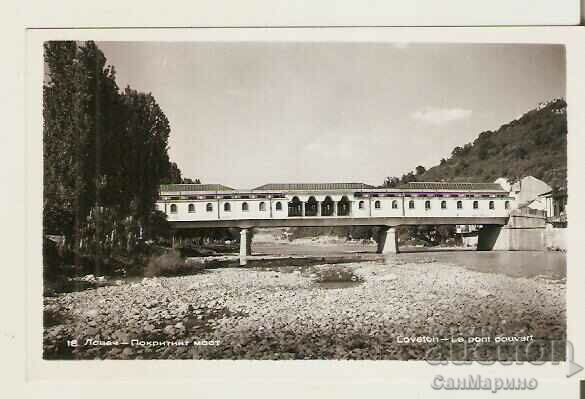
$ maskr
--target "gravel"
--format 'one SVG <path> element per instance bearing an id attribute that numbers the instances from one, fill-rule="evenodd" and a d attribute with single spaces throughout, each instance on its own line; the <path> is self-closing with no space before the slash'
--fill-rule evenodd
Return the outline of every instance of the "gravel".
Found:
<path id="1" fill-rule="evenodd" d="M 400 337 L 426 336 L 442 338 L 480 336 L 532 336 L 536 340 L 565 340 L 565 281 L 536 278 L 515 278 L 499 274 L 482 273 L 428 259 L 412 263 L 397 262 L 389 264 L 374 262 L 345 264 L 364 282 L 337 289 L 323 289 L 315 281 L 320 272 L 340 265 L 324 265 L 274 270 L 233 268 L 217 269 L 193 276 L 145 279 L 141 282 L 100 288 L 45 298 L 44 358 L 49 359 L 432 359 L 466 360 L 471 356 L 476 360 L 493 360 L 498 352 L 499 360 L 518 360 L 509 346 L 498 349 L 493 343 L 449 345 L 450 340 L 437 343 L 398 343 Z M 189 345 L 147 345 L 167 341 L 185 343 Z M 542 345 L 546 357 L 552 352 L 550 342 Z M 79 342 L 77 347 L 67 345 L 67 339 Z M 525 351 L 521 350 L 529 360 L 537 355 Z M 132 340 L 142 341 L 142 345 L 130 345 Z M 84 345 L 89 338 L 93 344 Z"/>

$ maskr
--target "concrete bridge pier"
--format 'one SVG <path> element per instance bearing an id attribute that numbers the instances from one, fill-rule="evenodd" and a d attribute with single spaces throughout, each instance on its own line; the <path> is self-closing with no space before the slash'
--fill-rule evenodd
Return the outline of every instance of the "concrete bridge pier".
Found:
<path id="1" fill-rule="evenodd" d="M 240 246 L 239 261 L 241 266 L 246 265 L 248 256 L 252 255 L 252 243 L 253 233 L 252 229 L 246 228 L 242 228 L 240 231 Z"/>
<path id="2" fill-rule="evenodd" d="M 506 250 L 510 249 L 503 244 L 506 240 L 499 237 L 502 232 L 502 226 L 494 225 L 488 225 L 479 230 L 477 248 L 478 251 L 489 251 L 493 249 L 501 249 Z M 498 240 L 500 241 L 498 244 Z"/>
<path id="3" fill-rule="evenodd" d="M 399 252 L 398 245 L 398 236 L 397 229 L 398 228 L 394 227 L 385 226 L 380 228 L 377 239 L 378 248 L 377 249 L 377 253 L 386 254 L 396 254 Z"/>

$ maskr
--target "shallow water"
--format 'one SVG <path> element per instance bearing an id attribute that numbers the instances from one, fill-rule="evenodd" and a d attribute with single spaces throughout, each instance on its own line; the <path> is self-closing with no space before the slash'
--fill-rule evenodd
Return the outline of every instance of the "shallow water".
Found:
<path id="1" fill-rule="evenodd" d="M 566 277 L 566 253 L 549 251 L 478 251 L 458 250 L 446 251 L 416 251 L 403 253 L 395 255 L 404 260 L 418 259 L 422 256 L 430 256 L 438 262 L 455 264 L 471 270 L 503 274 L 514 277 L 533 277 L 540 276 L 551 279 L 562 279 Z"/>
<path id="2" fill-rule="evenodd" d="M 549 251 L 478 251 L 458 248 L 450 249 L 404 248 L 400 254 L 384 255 L 376 254 L 376 246 L 369 244 L 346 243 L 332 244 L 312 244 L 259 243 L 253 246 L 254 255 L 309 256 L 324 257 L 326 262 L 327 257 L 345 257 L 350 258 L 354 261 L 378 261 L 386 263 L 422 263 L 435 262 L 464 267 L 468 269 L 483 272 L 503 274 L 513 277 L 525 277 L 530 278 L 538 276 L 550 279 L 559 280 L 566 277 L 566 253 Z"/>
<path id="3" fill-rule="evenodd" d="M 361 282 L 355 281 L 357 282 L 351 281 L 342 281 L 338 282 L 337 281 L 333 282 L 322 282 L 316 283 L 316 286 L 323 289 L 342 289 L 355 287 L 361 284 Z"/>

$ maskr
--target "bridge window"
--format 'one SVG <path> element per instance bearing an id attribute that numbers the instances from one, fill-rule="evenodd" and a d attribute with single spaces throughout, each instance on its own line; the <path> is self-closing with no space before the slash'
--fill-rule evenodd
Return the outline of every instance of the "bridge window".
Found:
<path id="1" fill-rule="evenodd" d="M 365 207 L 365 202 L 363 201 L 359 201 L 358 206 L 359 209 L 364 209 Z"/>
<path id="2" fill-rule="evenodd" d="M 288 216 L 296 217 L 300 216 L 304 216 L 302 214 L 302 203 L 297 196 L 294 196 L 292 200 L 288 204 Z"/>
<path id="3" fill-rule="evenodd" d="M 259 205 L 259 211 L 266 211 L 266 206 L 265 202 L 260 202 Z"/>
<path id="4" fill-rule="evenodd" d="M 410 200 L 409 203 L 409 209 L 415 209 L 415 204 L 414 200 Z"/>
<path id="5" fill-rule="evenodd" d="M 208 212 L 213 212 L 213 204 L 210 202 L 208 202 L 206 206 L 205 204 L 205 210 Z"/>
<path id="6" fill-rule="evenodd" d="M 442 202 L 441 200 L 441 209 L 447 209 L 447 202 L 443 200 Z"/>
<path id="7" fill-rule="evenodd" d="M 242 211 L 247 212 L 249 209 L 249 207 L 247 202 L 243 202 L 241 208 L 242 206 Z"/>
<path id="8" fill-rule="evenodd" d="M 170 212 L 173 213 L 177 213 L 177 205 L 175 204 L 171 204 L 170 208 Z"/>
<path id="9" fill-rule="evenodd" d="M 489 208 L 490 210 L 494 210 L 495 209 L 495 205 L 494 201 L 489 201 Z"/>
<path id="10" fill-rule="evenodd" d="M 393 200 L 392 203 L 392 209 L 398 209 L 398 202 L 397 200 Z"/>
<path id="11" fill-rule="evenodd" d="M 276 201 L 275 210 L 277 211 L 281 211 L 282 209 L 282 204 L 279 200 L 277 203 Z"/>
<path id="12" fill-rule="evenodd" d="M 308 200 L 305 204 L 305 216 L 317 216 L 318 214 L 318 203 L 315 198 L 316 197 L 310 196 Z"/>
<path id="13" fill-rule="evenodd" d="M 231 204 L 229 202 L 225 202 L 227 203 L 224 203 L 224 211 L 226 212 L 230 212 L 231 210 Z"/>
<path id="14" fill-rule="evenodd" d="M 322 203 L 321 208 L 321 215 L 324 216 L 332 216 L 334 211 L 334 203 L 330 196 L 327 196 Z"/>
<path id="15" fill-rule="evenodd" d="M 337 205 L 338 207 L 338 215 L 341 216 L 349 216 L 351 207 L 351 204 L 347 196 L 343 196 Z"/>
<path id="16" fill-rule="evenodd" d="M 457 209 L 463 209 L 463 202 L 461 201 L 457 201 Z"/>
<path id="17" fill-rule="evenodd" d="M 375 209 L 381 209 L 381 202 L 378 200 L 376 200 L 374 205 Z"/>
<path id="18" fill-rule="evenodd" d="M 427 210 L 431 209 L 431 201 L 427 200 L 425 202 L 425 210 Z"/>
<path id="19" fill-rule="evenodd" d="M 510 207 L 510 203 L 509 201 L 505 201 L 505 209 L 509 209 Z"/>
<path id="20" fill-rule="evenodd" d="M 479 202 L 477 201 L 473 201 L 473 209 L 478 209 L 479 207 Z"/>
<path id="21" fill-rule="evenodd" d="M 190 213 L 194 213 L 195 211 L 195 205 L 193 204 L 189 204 L 188 207 L 188 212 Z"/>

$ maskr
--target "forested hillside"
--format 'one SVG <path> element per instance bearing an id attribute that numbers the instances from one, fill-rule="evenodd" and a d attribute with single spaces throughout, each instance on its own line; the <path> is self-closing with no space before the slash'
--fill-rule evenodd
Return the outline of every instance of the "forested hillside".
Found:
<path id="1" fill-rule="evenodd" d="M 525 113 L 522 117 L 502 126 L 495 131 L 487 131 L 480 133 L 474 141 L 454 148 L 449 158 L 440 160 L 439 164 L 427 170 L 421 166 L 399 178 L 395 177 L 388 177 L 383 185 L 393 186 L 410 181 L 493 181 L 499 177 L 506 177 L 513 182 L 525 176 L 531 175 L 544 181 L 554 188 L 566 187 L 567 153 L 567 131 L 566 104 L 563 99 L 556 99 Z"/>

